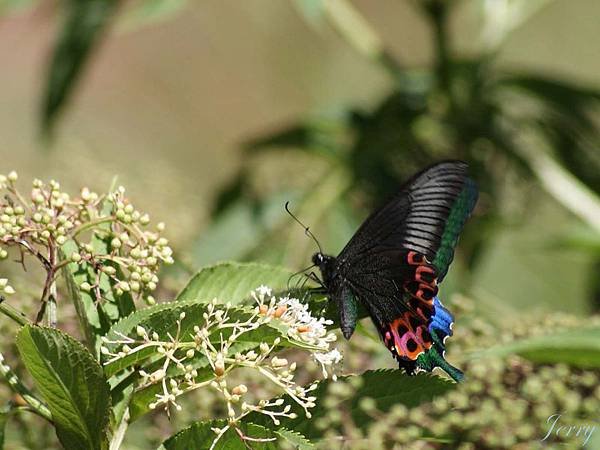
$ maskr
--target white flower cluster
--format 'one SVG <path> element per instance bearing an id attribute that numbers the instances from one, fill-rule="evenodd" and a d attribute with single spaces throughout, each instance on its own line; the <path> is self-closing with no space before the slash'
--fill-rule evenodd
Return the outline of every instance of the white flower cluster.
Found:
<path id="1" fill-rule="evenodd" d="M 163 406 L 168 412 L 171 405 L 178 411 L 182 407 L 177 401 L 178 395 L 203 387 L 213 388 L 220 393 L 227 407 L 228 425 L 223 429 L 214 430 L 219 436 L 249 413 L 255 412 L 267 415 L 278 425 L 282 417 L 293 418 L 297 415 L 291 411 L 292 405 L 285 402 L 284 398 L 252 401 L 247 397 L 248 389 L 244 384 L 231 385 L 228 376 L 235 368 L 253 369 L 303 409 L 306 416 L 311 417 L 310 411 L 316 399 L 311 393 L 317 386 L 316 382 L 306 387 L 296 384 L 295 377 L 297 364 L 273 354 L 280 349 L 281 339 L 277 338 L 246 351 L 235 351 L 235 344 L 243 341 L 242 336 L 261 327 L 269 327 L 272 321 L 281 321 L 275 329 L 287 328 L 287 336 L 293 345 L 309 352 L 322 367 L 324 376 L 328 376 L 335 364 L 340 362 L 341 354 L 330 346 L 336 341 L 335 334 L 327 332 L 326 327 L 330 322 L 311 316 L 307 308 L 296 299 L 285 297 L 276 299 L 269 288 L 262 286 L 252 293 L 257 304 L 252 313 L 244 313 L 244 319 L 240 320 L 240 310 L 214 301 L 206 305 L 202 323 L 195 325 L 189 336 L 182 336 L 182 321 L 186 318 L 185 313 L 180 314 L 175 335 L 168 334 L 165 338 L 141 326 L 137 326 L 137 337 L 131 337 L 121 334 L 114 340 L 105 339 L 101 351 L 107 358 L 104 364 L 109 364 L 121 358 L 149 347 L 155 347 L 158 354 L 162 355 L 161 367 L 150 374 L 141 369 L 142 388 L 160 382 L 162 390 L 148 406 L 152 409 Z M 207 381 L 206 376 L 198 377 L 202 366 L 198 366 L 198 354 L 203 355 L 213 375 Z M 179 371 L 168 370 L 174 365 Z"/>
<path id="2" fill-rule="evenodd" d="M 335 333 L 327 331 L 327 326 L 333 325 L 332 321 L 321 317 L 317 318 L 311 315 L 307 304 L 301 302 L 295 298 L 284 297 L 278 298 L 272 295 L 272 290 L 265 286 L 261 286 L 251 294 L 259 306 L 259 312 L 263 315 L 279 319 L 288 326 L 288 336 L 292 341 L 302 344 L 306 343 L 319 349 L 312 354 L 314 359 L 321 365 L 324 378 L 328 377 L 327 367 L 331 367 L 341 362 L 342 356 L 336 348 L 330 350 L 330 345 L 337 340 Z M 336 375 L 332 372 L 332 378 L 336 380 Z"/>

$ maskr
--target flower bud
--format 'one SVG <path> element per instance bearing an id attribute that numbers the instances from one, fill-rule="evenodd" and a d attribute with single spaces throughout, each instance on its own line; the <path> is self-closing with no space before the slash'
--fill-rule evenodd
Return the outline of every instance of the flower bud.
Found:
<path id="1" fill-rule="evenodd" d="M 10 172 L 7 177 L 9 181 L 14 182 L 15 182 L 18 180 L 18 176 L 17 172 L 13 170 L 13 171 Z"/>
<path id="2" fill-rule="evenodd" d="M 217 376 L 222 376 L 224 373 L 224 364 L 223 357 L 221 353 L 218 353 L 217 356 L 215 363 L 215 367 L 214 371 Z"/>
<path id="3" fill-rule="evenodd" d="M 103 266 L 101 270 L 105 273 L 110 276 L 114 276 L 116 274 L 116 270 L 115 267 L 111 266 Z"/>
<path id="4" fill-rule="evenodd" d="M 5 294 L 10 295 L 14 294 L 16 292 L 12 286 L 8 285 L 4 287 L 3 290 Z"/>
<path id="5" fill-rule="evenodd" d="M 282 305 L 278 307 L 274 313 L 274 317 L 279 318 L 287 311 L 287 307 L 286 305 Z"/>
<path id="6" fill-rule="evenodd" d="M 247 388 L 244 384 L 239 384 L 241 385 L 235 386 L 232 390 L 232 394 L 237 395 L 242 395 L 246 393 L 247 393 L 248 389 Z"/>
<path id="7" fill-rule="evenodd" d="M 287 359 L 283 358 L 273 357 L 271 363 L 271 364 L 273 368 L 277 368 L 284 367 L 288 365 L 288 363 Z"/>
<path id="8" fill-rule="evenodd" d="M 122 244 L 121 240 L 118 238 L 116 237 L 112 239 L 110 244 L 113 249 L 117 249 L 121 248 Z"/>

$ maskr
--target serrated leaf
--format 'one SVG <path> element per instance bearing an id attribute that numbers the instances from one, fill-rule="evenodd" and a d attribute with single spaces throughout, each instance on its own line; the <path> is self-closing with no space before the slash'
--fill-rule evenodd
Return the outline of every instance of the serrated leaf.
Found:
<path id="1" fill-rule="evenodd" d="M 74 0 L 65 3 L 67 17 L 55 46 L 47 77 L 42 109 L 42 127 L 44 132 L 50 132 L 57 116 L 71 93 L 93 48 L 97 45 L 119 2 L 118 0 Z"/>
<path id="2" fill-rule="evenodd" d="M 297 414 L 296 419 L 283 418 L 278 428 L 285 428 L 301 434 L 310 440 L 319 439 L 324 432 L 315 425 L 332 409 L 346 411 L 352 418 L 356 426 L 363 428 L 372 422 L 372 418 L 360 408 L 360 404 L 363 399 L 371 397 L 379 410 L 385 413 L 393 406 L 397 404 L 402 404 L 410 408 L 432 400 L 437 396 L 444 394 L 454 387 L 454 383 L 430 374 L 421 374 L 414 376 L 408 376 L 399 370 L 368 371 L 358 376 L 342 377 L 336 382 L 328 380 L 320 382 L 317 389 L 311 394 L 317 398 L 316 407 L 310 410 L 312 417 L 307 419 L 302 409 L 292 400 L 284 395 L 285 404 L 291 404 L 293 412 Z M 344 380 L 353 380 L 361 382 L 361 386 L 349 395 L 336 396 L 336 403 L 326 409 L 322 402 L 330 385 Z M 252 413 L 246 417 L 250 422 L 273 428 L 272 420 L 264 415 L 257 413 Z"/>
<path id="3" fill-rule="evenodd" d="M 108 386 L 101 367 L 95 360 L 91 353 L 76 340 L 59 330 L 28 325 L 19 330 L 16 341 L 17 347 L 25 365 L 49 407 L 56 427 L 57 436 L 66 449 L 101 450 L 107 449 L 107 429 L 110 406 L 110 395 Z"/>
<path id="4" fill-rule="evenodd" d="M 250 423 L 241 423 L 238 425 L 239 429 L 244 436 L 254 439 L 263 439 L 267 441 L 261 442 L 253 440 L 243 441 L 237 431 L 231 428 L 224 433 L 213 447 L 211 447 L 217 436 L 211 428 L 221 428 L 227 425 L 226 421 L 220 420 L 221 421 L 201 422 L 197 422 L 166 440 L 159 448 L 159 450 L 177 450 L 206 449 L 211 448 L 214 450 L 248 450 L 248 445 L 254 450 L 279 450 L 276 433 L 264 427 Z"/>
<path id="5" fill-rule="evenodd" d="M 249 298 L 251 291 L 262 285 L 270 286 L 274 291 L 285 290 L 291 273 L 289 270 L 279 267 L 256 263 L 225 262 L 203 268 L 194 276 L 177 296 L 175 300 L 198 300 L 211 301 L 214 297 L 223 303 L 229 302 L 233 305 L 240 304 Z"/>
<path id="6" fill-rule="evenodd" d="M 513 354 L 517 354 L 535 363 L 551 364 L 562 363 L 581 368 L 600 368 L 600 328 L 594 327 L 583 329 L 576 329 L 545 336 L 534 337 L 495 347 L 470 355 L 475 358 L 490 356 L 502 357 Z"/>
<path id="7" fill-rule="evenodd" d="M 281 428 L 273 432 L 274 434 L 280 437 L 292 445 L 295 450 L 311 450 L 315 448 L 313 444 L 301 434 L 284 428 Z"/>

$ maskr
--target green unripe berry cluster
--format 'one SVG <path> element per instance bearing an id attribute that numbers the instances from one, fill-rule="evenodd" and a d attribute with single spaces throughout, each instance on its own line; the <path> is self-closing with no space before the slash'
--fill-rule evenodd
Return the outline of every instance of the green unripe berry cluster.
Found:
<path id="1" fill-rule="evenodd" d="M 357 396 L 358 386 L 351 385 L 352 378 L 330 385 L 322 404 L 327 411 L 322 414 L 316 426 L 324 432 L 326 442 L 336 442 L 341 434 L 353 449 L 364 450 L 457 448 L 462 449 L 483 449 L 578 448 L 582 447 L 583 438 L 565 433 L 553 433 L 542 443 L 550 427 L 548 420 L 553 414 L 561 414 L 560 425 L 597 425 L 597 414 L 600 409 L 600 371 L 561 364 L 537 364 L 515 355 L 503 357 L 464 358 L 458 365 L 464 370 L 467 378 L 465 382 L 454 386 L 448 393 L 437 397 L 432 401 L 410 408 L 400 403 L 382 410 L 374 398 Z M 464 324 L 449 343 L 452 363 L 454 354 L 470 355 L 475 350 L 497 346 L 501 335 L 504 342 L 561 331 L 576 330 L 600 324 L 600 315 L 583 319 L 561 313 L 555 313 L 541 318 L 534 315 L 500 326 L 472 318 Z M 365 418 L 355 423 L 352 416 Z M 461 347 L 460 352 L 454 353 L 456 345 Z M 344 409 L 351 404 L 354 409 Z"/>
<path id="2" fill-rule="evenodd" d="M 104 276 L 110 279 L 117 295 L 129 293 L 135 298 L 142 298 L 149 303 L 155 302 L 150 292 L 156 289 L 159 282 L 158 274 L 161 264 L 173 264 L 173 253 L 166 240 L 161 234 L 165 228 L 163 222 L 150 229 L 150 216 L 136 209 L 125 196 L 125 189 L 121 187 L 106 195 L 99 195 L 84 186 L 78 196 L 73 197 L 62 191 L 58 182 L 53 180 L 47 184 L 37 179 L 33 181 L 30 196 L 22 196 L 15 186 L 19 176 L 14 171 L 6 176 L 0 174 L 0 189 L 6 192 L 0 203 L 0 259 L 8 258 L 8 246 L 17 246 L 34 255 L 61 255 L 66 253 L 66 262 L 84 266 L 94 275 L 80 285 L 81 291 L 93 293 L 97 297 L 103 295 L 99 286 Z M 49 265 L 61 263 L 56 256 L 56 261 L 49 261 Z M 5 293 L 13 291 L 12 286 L 7 286 Z"/>

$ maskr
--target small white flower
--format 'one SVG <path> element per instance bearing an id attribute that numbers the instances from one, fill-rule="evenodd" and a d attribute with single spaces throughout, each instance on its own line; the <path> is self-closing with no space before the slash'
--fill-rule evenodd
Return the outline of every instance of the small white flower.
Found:
<path id="1" fill-rule="evenodd" d="M 272 289 L 264 285 L 260 285 L 256 290 L 256 291 L 259 295 L 266 296 L 271 296 L 272 292 Z"/>

